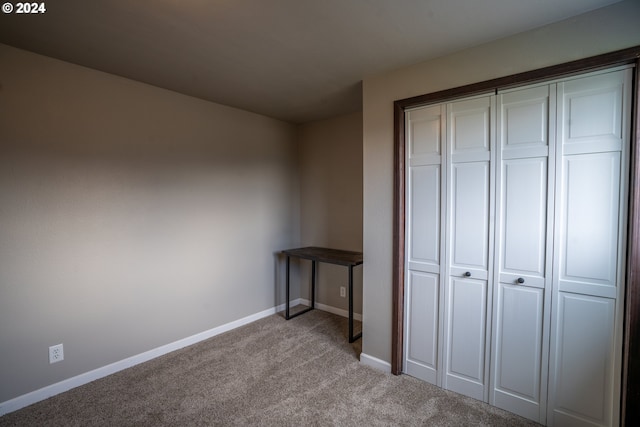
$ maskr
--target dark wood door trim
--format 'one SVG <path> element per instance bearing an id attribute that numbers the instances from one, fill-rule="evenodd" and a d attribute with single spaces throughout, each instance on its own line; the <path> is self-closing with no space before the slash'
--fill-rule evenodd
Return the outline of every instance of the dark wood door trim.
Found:
<path id="1" fill-rule="evenodd" d="M 640 65 L 640 45 L 631 48 L 544 68 L 400 100 L 394 102 L 394 185 L 393 236 L 392 349 L 391 372 L 397 375 L 402 373 L 403 353 L 404 302 L 405 228 L 405 109 L 434 103 L 438 103 L 485 92 L 493 91 L 595 70 L 617 65 L 636 64 L 633 109 L 632 152 L 629 211 L 629 222 L 626 301 L 625 306 L 625 332 L 623 356 L 622 400 L 621 425 L 640 425 L 640 101 L 640 81 L 638 69 Z"/>
<path id="2" fill-rule="evenodd" d="M 635 99 L 633 103 L 633 121 L 632 128 L 630 192 L 629 208 L 628 247 L 626 278 L 627 282 L 625 308 L 625 325 L 623 357 L 623 368 L 621 410 L 621 425 L 640 425 L 640 69 L 640 59 L 637 59 L 634 77 L 634 89 Z"/>
<path id="3" fill-rule="evenodd" d="M 394 133 L 395 137 L 394 150 L 394 199 L 393 222 L 393 283 L 392 296 L 393 300 L 392 313 L 392 339 L 391 372 L 395 375 L 401 374 L 403 359 L 404 297 L 405 233 L 405 117 L 404 107 L 397 101 L 394 105 Z"/>

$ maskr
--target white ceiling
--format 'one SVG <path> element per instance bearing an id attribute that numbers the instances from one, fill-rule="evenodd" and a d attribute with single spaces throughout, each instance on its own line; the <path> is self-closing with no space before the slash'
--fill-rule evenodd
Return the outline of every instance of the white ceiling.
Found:
<path id="1" fill-rule="evenodd" d="M 40 15 L 0 14 L 0 42 L 197 97 L 296 123 L 300 123 L 361 110 L 361 81 L 365 76 L 405 66 L 544 25 L 614 3 L 620 0 L 50 0 L 45 2 L 47 11 Z"/>

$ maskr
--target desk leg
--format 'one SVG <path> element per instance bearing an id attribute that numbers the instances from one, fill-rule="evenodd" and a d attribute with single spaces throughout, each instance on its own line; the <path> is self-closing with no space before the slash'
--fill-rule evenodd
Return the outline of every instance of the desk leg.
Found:
<path id="1" fill-rule="evenodd" d="M 290 293 L 290 258 L 287 254 L 286 261 L 286 300 L 285 319 L 289 321 L 290 315 L 290 309 L 289 305 Z"/>
<path id="2" fill-rule="evenodd" d="M 359 339 L 362 335 L 362 331 L 356 336 L 354 336 L 353 331 L 353 322 L 354 318 L 353 307 L 353 266 L 349 266 L 349 284 L 348 282 L 349 290 L 349 320 L 348 318 L 349 326 L 349 342 L 351 343 Z"/>
<path id="3" fill-rule="evenodd" d="M 316 277 L 316 262 L 314 259 L 312 262 L 311 284 L 311 309 L 315 308 L 315 297 Z"/>
<path id="4" fill-rule="evenodd" d="M 290 256 L 287 255 L 286 264 L 286 296 L 285 317 L 286 321 L 312 310 L 315 305 L 315 260 L 313 263 L 312 272 L 312 299 L 311 306 L 303 310 L 297 312 L 293 314 L 290 314 Z"/>

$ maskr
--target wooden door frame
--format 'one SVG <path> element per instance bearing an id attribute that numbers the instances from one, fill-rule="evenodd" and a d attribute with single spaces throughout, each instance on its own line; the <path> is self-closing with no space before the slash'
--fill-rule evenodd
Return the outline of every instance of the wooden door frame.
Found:
<path id="1" fill-rule="evenodd" d="M 404 335 L 404 286 L 406 208 L 405 181 L 406 168 L 405 159 L 405 109 L 442 102 L 495 90 L 508 88 L 619 65 L 635 64 L 633 83 L 631 149 L 628 240 L 627 249 L 622 378 L 621 425 L 640 425 L 640 71 L 640 45 L 630 48 L 540 69 L 400 100 L 394 102 L 394 162 L 393 233 L 392 352 L 391 370 L 394 375 L 402 374 Z"/>

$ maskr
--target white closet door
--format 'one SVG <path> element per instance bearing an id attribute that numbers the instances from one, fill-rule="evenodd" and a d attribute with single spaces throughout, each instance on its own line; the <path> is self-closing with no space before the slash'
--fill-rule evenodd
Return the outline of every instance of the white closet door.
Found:
<path id="1" fill-rule="evenodd" d="M 625 243 L 628 141 L 631 70 L 624 70 L 575 79 L 558 85 L 558 169 L 555 250 L 553 306 L 551 337 L 549 425 L 587 425 L 610 426 L 619 424 L 620 376 Z"/>
<path id="2" fill-rule="evenodd" d="M 498 187 L 496 252 L 497 266 L 494 282 L 494 310 L 492 342 L 492 378 L 490 403 L 543 424 L 546 417 L 549 315 L 551 268 L 553 198 L 549 198 L 549 181 L 553 181 L 553 171 L 549 171 L 549 147 L 553 147 L 556 135 L 548 133 L 555 123 L 549 123 L 549 116 L 554 117 L 555 85 L 537 87 L 512 91 L 499 95 L 497 124 L 499 135 L 497 161 L 499 165 L 496 178 Z"/>
<path id="3" fill-rule="evenodd" d="M 629 161 L 632 68 L 621 67 L 536 85 L 408 111 L 405 132 L 407 139 L 406 201 L 407 205 L 404 372 L 551 426 L 614 426 L 619 424 Z"/>
<path id="4" fill-rule="evenodd" d="M 488 373 L 489 347 L 487 343 L 489 327 L 487 313 L 491 307 L 490 291 L 488 285 L 492 262 L 493 203 L 491 187 L 492 179 L 491 160 L 493 143 L 492 120 L 495 98 L 491 96 L 451 103 L 447 106 L 448 142 L 447 146 L 450 165 L 447 198 L 449 227 L 446 239 L 447 276 L 445 300 L 444 357 L 445 370 L 442 387 L 487 402 L 488 394 Z"/>
<path id="5" fill-rule="evenodd" d="M 441 279 L 441 229 L 442 205 L 441 201 L 442 147 L 445 106 L 435 106 L 418 109 L 408 112 L 406 125 L 407 143 L 407 212 L 408 220 L 407 249 L 407 268 L 405 292 L 405 349 L 404 372 L 434 384 L 438 383 L 439 340 L 441 325 L 440 317 Z"/>

